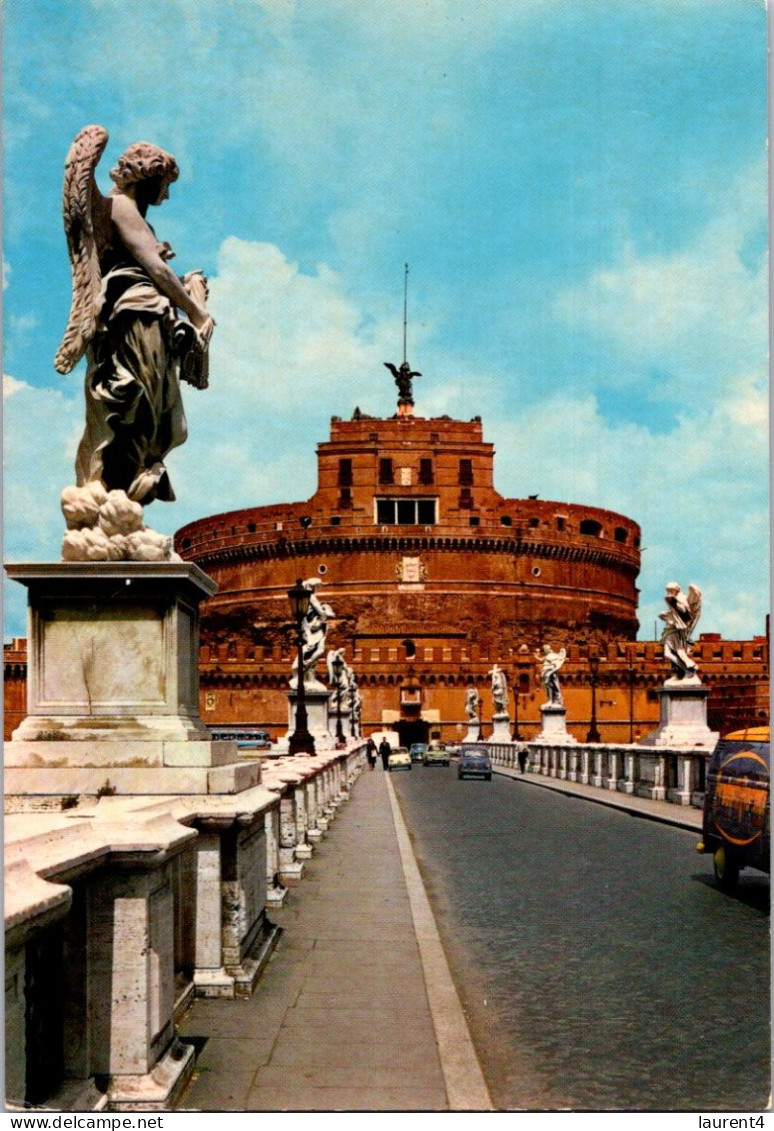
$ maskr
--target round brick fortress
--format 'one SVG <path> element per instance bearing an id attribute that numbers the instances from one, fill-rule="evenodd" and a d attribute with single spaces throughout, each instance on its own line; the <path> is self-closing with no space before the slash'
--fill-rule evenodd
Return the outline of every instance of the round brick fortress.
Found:
<path id="1" fill-rule="evenodd" d="M 245 509 L 201 519 L 178 530 L 174 546 L 183 558 L 195 562 L 218 583 L 218 592 L 202 607 L 202 689 L 216 673 L 218 658 L 239 658 L 258 675 L 255 694 L 270 688 L 283 695 L 294 645 L 286 591 L 297 578 L 321 577 L 321 595 L 337 615 L 329 630 L 328 646 L 344 647 L 365 691 L 394 669 L 424 682 L 431 673 L 468 671 L 477 683 L 493 662 L 507 662 L 519 649 L 532 651 L 543 642 L 605 644 L 636 638 L 640 529 L 630 518 L 600 508 L 532 499 L 507 499 L 493 489 L 494 446 L 483 441 L 481 422 L 409 416 L 375 420 L 358 414 L 351 420 L 332 419 L 330 440 L 318 445 L 318 489 L 309 501 Z M 370 704 L 364 693 L 364 719 L 402 708 L 386 691 Z M 287 705 L 277 700 L 249 712 L 264 723 Z M 246 704 L 235 710 L 233 701 L 215 714 L 245 716 Z M 447 717 L 441 700 L 430 716 Z"/>

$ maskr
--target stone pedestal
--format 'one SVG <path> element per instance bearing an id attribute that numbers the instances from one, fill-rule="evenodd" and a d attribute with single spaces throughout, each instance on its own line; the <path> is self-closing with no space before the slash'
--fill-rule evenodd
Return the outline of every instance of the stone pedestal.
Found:
<path id="1" fill-rule="evenodd" d="M 707 702 L 709 691 L 696 676 L 680 680 L 672 678 L 665 681 L 658 693 L 660 700 L 660 721 L 657 730 L 646 736 L 638 745 L 646 747 L 695 748 L 713 750 L 720 734 L 709 729 L 707 722 Z"/>
<path id="2" fill-rule="evenodd" d="M 549 744 L 573 744 L 577 741 L 566 729 L 566 709 L 563 705 L 554 703 L 543 703 L 540 708 L 542 719 L 541 731 L 534 741 Z"/>
<path id="3" fill-rule="evenodd" d="M 475 743 L 480 741 L 481 726 L 479 722 L 469 724 L 468 729 L 462 740 L 463 743 Z"/>
<path id="4" fill-rule="evenodd" d="M 313 682 L 305 682 L 304 687 L 305 702 L 307 714 L 307 729 L 314 738 L 316 751 L 334 749 L 335 743 L 329 729 L 329 708 L 330 690 L 315 679 Z M 296 729 L 296 717 L 297 695 L 296 681 L 292 680 L 288 693 L 289 711 L 289 720 L 286 738 L 289 739 Z"/>
<path id="5" fill-rule="evenodd" d="M 329 697 L 328 714 L 328 728 L 330 736 L 335 744 L 337 740 L 337 728 L 338 720 L 339 716 L 341 720 L 341 729 L 344 741 L 346 742 L 350 736 L 351 726 L 350 709 L 344 696 L 342 696 L 340 711 L 340 716 L 337 708 L 337 702 L 335 693 Z"/>
<path id="6" fill-rule="evenodd" d="M 511 721 L 507 713 L 499 713 L 492 716 L 492 733 L 488 741 L 495 743 L 509 743 L 512 741 L 511 736 Z"/>
<path id="7" fill-rule="evenodd" d="M 10 565 L 7 574 L 28 588 L 28 645 L 27 715 L 4 748 L 6 794 L 43 795 L 95 793 L 233 793 L 259 783 L 260 765 L 238 764 L 236 743 L 211 741 L 198 713 L 198 605 L 215 591 L 215 583 L 193 564 L 180 562 L 77 562 Z"/>

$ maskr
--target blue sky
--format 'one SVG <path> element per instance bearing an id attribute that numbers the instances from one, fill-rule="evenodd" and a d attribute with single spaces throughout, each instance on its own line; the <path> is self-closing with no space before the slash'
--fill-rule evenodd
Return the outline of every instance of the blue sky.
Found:
<path id="1" fill-rule="evenodd" d="M 758 0 L 414 0 L 135 0 L 7 0 L 5 7 L 5 178 L 4 535 L 6 560 L 56 560 L 64 528 L 59 509 L 82 425 L 82 368 L 63 379 L 51 365 L 69 310 L 71 284 L 59 205 L 64 155 L 80 127 L 96 121 L 111 133 L 97 177 L 106 192 L 113 160 L 132 141 L 149 140 L 174 153 L 182 171 L 168 201 L 148 219 L 176 251 L 179 272 L 202 267 L 210 277 L 214 332 L 210 389 L 185 399 L 191 439 L 167 461 L 179 501 L 149 508 L 148 525 L 169 533 L 197 516 L 257 504 L 303 499 L 315 490 L 315 444 L 327 436 L 330 415 L 394 413 L 394 386 L 381 362 L 401 359 L 403 263 L 410 262 L 409 359 L 424 374 L 415 387 L 417 414 L 484 418 L 485 437 L 497 445 L 496 486 L 503 493 L 601 505 L 634 517 L 643 527 L 641 635 L 650 638 L 666 581 L 696 582 L 706 594 L 701 629 L 741 638 L 762 632 L 768 606 L 767 385 L 766 11 Z M 6 635 L 24 634 L 24 592 L 6 585 Z"/>

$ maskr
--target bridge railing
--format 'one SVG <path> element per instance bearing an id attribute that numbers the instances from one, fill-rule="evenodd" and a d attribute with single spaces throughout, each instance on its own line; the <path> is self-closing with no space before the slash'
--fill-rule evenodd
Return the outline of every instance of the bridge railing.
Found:
<path id="1" fill-rule="evenodd" d="M 559 745 L 517 741 L 510 743 L 486 743 L 494 764 L 517 769 L 527 772 L 657 800 L 664 800 L 678 805 L 702 808 L 706 777 L 706 764 L 711 751 L 663 747 L 653 748 L 627 744 L 592 743 Z"/>

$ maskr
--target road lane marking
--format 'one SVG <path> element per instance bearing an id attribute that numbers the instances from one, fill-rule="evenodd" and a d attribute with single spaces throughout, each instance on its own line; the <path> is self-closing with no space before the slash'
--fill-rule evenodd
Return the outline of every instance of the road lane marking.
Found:
<path id="1" fill-rule="evenodd" d="M 456 989 L 454 985 L 433 915 L 389 774 L 384 776 L 386 782 L 422 965 L 429 1004 L 451 1111 L 495 1111 L 478 1059 Z"/>

